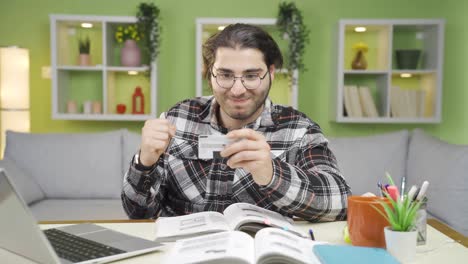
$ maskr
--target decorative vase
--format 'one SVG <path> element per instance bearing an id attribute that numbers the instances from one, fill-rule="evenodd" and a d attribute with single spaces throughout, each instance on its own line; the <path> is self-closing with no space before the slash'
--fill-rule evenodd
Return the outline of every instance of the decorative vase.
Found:
<path id="1" fill-rule="evenodd" d="M 90 54 L 79 54 L 79 65 L 82 66 L 87 66 L 91 65 L 91 58 Z"/>
<path id="2" fill-rule="evenodd" d="M 406 49 L 404 50 L 396 50 L 395 53 L 396 65 L 398 69 L 417 69 L 419 63 L 419 59 L 421 54 L 421 50 L 413 49 Z"/>
<path id="3" fill-rule="evenodd" d="M 358 50 L 360 51 L 357 51 L 356 55 L 352 62 L 351 67 L 352 69 L 356 69 L 363 70 L 367 69 L 367 62 L 365 58 L 364 53 L 362 50 Z"/>
<path id="4" fill-rule="evenodd" d="M 416 253 L 417 235 L 417 230 L 409 231 L 407 232 L 393 231 L 390 226 L 384 228 L 386 247 L 387 251 L 392 255 L 399 261 L 403 263 L 414 261 Z"/>
<path id="5" fill-rule="evenodd" d="M 141 65 L 141 52 L 135 40 L 133 40 L 129 39 L 124 42 L 124 45 L 121 50 L 121 64 L 122 66 L 131 67 L 137 67 Z"/>

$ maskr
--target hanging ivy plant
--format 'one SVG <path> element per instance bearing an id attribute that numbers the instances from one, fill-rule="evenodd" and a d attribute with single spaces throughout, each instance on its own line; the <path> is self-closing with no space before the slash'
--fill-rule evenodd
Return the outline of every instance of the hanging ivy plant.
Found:
<path id="1" fill-rule="evenodd" d="M 160 38 L 161 28 L 159 19 L 160 9 L 153 3 L 140 3 L 138 7 L 138 11 L 136 16 L 138 21 L 137 22 L 139 30 L 143 37 L 144 45 L 150 57 L 150 61 L 154 61 L 159 53 L 160 43 Z"/>
<path id="2" fill-rule="evenodd" d="M 279 28 L 282 38 L 289 39 L 288 70 L 291 75 L 293 70 L 306 70 L 302 60 L 302 57 L 304 53 L 306 44 L 310 43 L 308 38 L 309 32 L 303 21 L 302 13 L 296 6 L 294 2 L 288 3 L 284 2 L 279 4 L 279 11 L 277 21 L 277 25 Z"/>

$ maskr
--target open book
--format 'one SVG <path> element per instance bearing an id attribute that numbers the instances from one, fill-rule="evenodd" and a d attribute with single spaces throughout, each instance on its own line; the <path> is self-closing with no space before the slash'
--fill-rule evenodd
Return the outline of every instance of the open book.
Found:
<path id="1" fill-rule="evenodd" d="M 247 203 L 236 203 L 227 207 L 222 214 L 218 212 L 212 211 L 201 212 L 183 216 L 167 217 L 161 217 L 156 220 L 156 241 L 161 242 L 170 242 L 185 238 L 218 232 L 238 230 L 243 231 L 252 235 L 262 228 L 269 227 L 277 227 L 286 230 L 297 235 L 306 237 L 306 235 L 294 228 L 292 224 L 292 219 L 286 217 L 276 212 L 272 211 Z"/>
<path id="2" fill-rule="evenodd" d="M 252 264 L 257 263 L 261 264 L 278 263 L 316 264 L 320 263 L 313 252 L 313 246 L 324 242 L 316 242 L 309 239 L 302 238 L 281 229 L 273 228 L 265 228 L 256 233 L 255 239 L 243 232 L 235 231 L 230 231 L 219 233 L 206 235 L 177 241 L 166 256 L 163 263 L 220 263 L 243 264 Z"/>

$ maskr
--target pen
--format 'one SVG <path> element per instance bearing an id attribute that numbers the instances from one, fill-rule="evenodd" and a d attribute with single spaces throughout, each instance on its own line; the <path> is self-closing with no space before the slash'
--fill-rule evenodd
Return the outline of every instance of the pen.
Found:
<path id="1" fill-rule="evenodd" d="M 377 183 L 377 185 L 379 190 L 382 197 L 384 197 L 384 192 L 383 187 L 380 181 Z"/>
<path id="2" fill-rule="evenodd" d="M 401 180 L 401 185 L 400 189 L 401 199 L 403 199 L 405 191 L 406 179 L 406 178 L 404 175 Z"/>
<path id="3" fill-rule="evenodd" d="M 419 201 L 423 199 L 427 190 L 428 186 L 429 186 L 429 182 L 428 181 L 424 181 L 416 198 L 417 201 Z"/>
<path id="4" fill-rule="evenodd" d="M 416 185 L 413 185 L 408 192 L 407 199 L 410 199 L 408 200 L 413 201 L 414 198 L 418 189 Z"/>
<path id="5" fill-rule="evenodd" d="M 310 233 L 311 240 L 315 241 L 315 239 L 314 234 L 312 229 L 309 229 L 309 235 Z"/>

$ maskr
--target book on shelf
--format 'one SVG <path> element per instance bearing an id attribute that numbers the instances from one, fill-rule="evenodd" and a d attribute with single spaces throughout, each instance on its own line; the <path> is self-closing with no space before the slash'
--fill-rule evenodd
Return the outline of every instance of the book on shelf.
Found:
<path id="1" fill-rule="evenodd" d="M 209 211 L 194 213 L 189 215 L 170 217 L 159 217 L 156 221 L 156 241 L 161 242 L 170 242 L 185 238 L 218 232 L 238 230 L 248 233 L 252 235 L 261 229 L 267 227 L 274 227 L 284 229 L 298 236 L 304 237 L 308 236 L 295 228 L 292 224 L 293 220 L 276 212 L 262 208 L 258 206 L 246 203 L 235 203 L 230 205 L 221 213 L 213 211 Z"/>
<path id="2" fill-rule="evenodd" d="M 378 117 L 378 112 L 373 98 L 370 92 L 370 89 L 366 86 L 361 86 L 358 88 L 359 92 L 360 102 L 362 107 L 363 113 L 365 117 Z"/>
<path id="3" fill-rule="evenodd" d="M 228 231 L 220 233 L 204 235 L 197 237 L 179 240 L 173 245 L 163 263 L 220 263 L 243 264 L 295 263 L 300 264 L 320 264 L 312 249 L 317 245 L 324 244 L 324 242 L 317 242 L 310 239 L 302 238 L 281 229 L 273 228 L 265 228 L 256 233 L 254 238 L 243 232 L 235 231 Z"/>
<path id="4" fill-rule="evenodd" d="M 348 116 L 351 117 L 361 117 L 363 116 L 362 111 L 361 102 L 360 104 L 359 94 L 357 86 L 353 85 L 346 85 L 344 86 L 345 94 L 345 108 L 346 106 L 346 101 L 348 101 L 348 107 L 351 111 L 348 111 Z M 347 96 L 350 99 L 346 100 Z"/>
<path id="5" fill-rule="evenodd" d="M 344 90 L 343 88 L 344 94 L 344 107 L 348 117 L 350 117 L 354 116 L 354 113 L 352 111 L 351 102 L 350 91 L 349 86 L 344 86 Z"/>
<path id="6" fill-rule="evenodd" d="M 424 90 L 407 89 L 403 89 L 398 86 L 392 86 L 391 91 L 391 99 L 390 103 L 392 116 L 395 117 L 412 118 L 425 117 L 425 97 L 426 95 Z"/>

